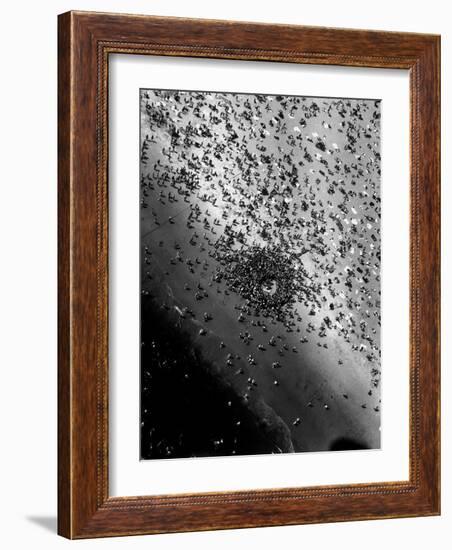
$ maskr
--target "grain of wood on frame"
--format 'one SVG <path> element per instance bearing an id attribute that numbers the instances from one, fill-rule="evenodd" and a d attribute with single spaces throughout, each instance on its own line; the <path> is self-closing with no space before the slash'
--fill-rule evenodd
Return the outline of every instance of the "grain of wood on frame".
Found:
<path id="1" fill-rule="evenodd" d="M 59 533 L 69 539 L 123 535 L 432 515 L 440 513 L 440 442 L 439 438 L 440 350 L 439 333 L 440 311 L 440 163 L 439 89 L 440 85 L 440 38 L 431 35 L 336 29 L 80 12 L 69 12 L 59 16 L 59 120 L 58 135 L 59 251 L 58 394 L 59 502 L 58 517 Z M 386 68 L 401 68 L 410 70 L 411 131 L 410 222 L 410 481 L 357 485 L 200 494 L 139 497 L 109 497 L 108 490 L 108 106 L 108 55 L 113 53 L 182 56 Z"/>

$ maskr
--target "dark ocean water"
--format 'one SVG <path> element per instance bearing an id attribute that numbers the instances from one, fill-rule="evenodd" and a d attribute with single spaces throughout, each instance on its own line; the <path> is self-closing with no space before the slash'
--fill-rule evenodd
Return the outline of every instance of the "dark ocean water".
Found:
<path id="1" fill-rule="evenodd" d="M 215 373 L 215 369 L 202 355 L 201 350 L 196 347 L 188 334 L 176 325 L 171 315 L 163 308 L 159 308 L 151 297 L 143 296 L 141 304 L 141 337 L 143 344 L 141 350 L 141 459 L 173 458 L 254 454 L 286 452 L 284 438 L 278 429 L 255 417 L 233 389 Z"/>

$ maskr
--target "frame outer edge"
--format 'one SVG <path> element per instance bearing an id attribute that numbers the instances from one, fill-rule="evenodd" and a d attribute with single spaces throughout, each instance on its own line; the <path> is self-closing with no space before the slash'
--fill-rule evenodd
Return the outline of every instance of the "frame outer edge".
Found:
<path id="1" fill-rule="evenodd" d="M 72 434 L 71 421 L 71 344 L 70 339 L 71 309 L 71 277 L 70 273 L 71 223 L 71 159 L 72 153 L 71 140 L 72 126 L 71 122 L 72 112 L 71 53 L 72 31 L 72 16 L 69 12 L 58 16 L 58 525 L 57 532 L 67 538 L 72 538 L 72 468 L 71 445 Z"/>
<path id="2" fill-rule="evenodd" d="M 437 172 L 436 176 L 438 181 L 439 197 L 439 210 L 440 214 L 438 241 L 440 256 L 438 261 L 439 265 L 438 272 L 438 280 L 439 304 L 437 317 L 438 327 L 438 377 L 437 416 L 436 420 L 438 433 L 438 442 L 437 446 L 438 460 L 437 485 L 438 485 L 437 496 L 438 500 L 437 505 L 437 513 L 441 516 L 441 474 L 442 465 L 441 460 L 441 199 L 441 106 L 441 36 L 438 36 L 436 41 L 437 47 L 437 60 L 435 68 L 438 80 L 436 90 L 438 106 L 437 123 L 438 128 L 437 145 Z"/>
<path id="3" fill-rule="evenodd" d="M 429 283 L 431 295 L 431 334 L 424 345 L 431 347 L 431 380 L 429 389 L 432 406 L 430 416 L 423 419 L 430 424 L 426 428 L 432 440 L 432 448 L 429 463 L 425 465 L 426 471 L 426 478 L 432 480 L 429 484 L 429 501 L 432 514 L 441 515 L 441 423 L 440 419 L 441 403 L 441 330 L 441 215 L 440 158 L 441 154 L 440 145 L 440 87 L 441 37 L 435 37 L 427 53 L 428 71 L 426 78 L 429 89 L 429 94 L 424 96 L 426 117 L 428 121 L 426 131 L 426 143 L 431 144 L 430 155 L 430 160 L 425 168 L 425 178 L 428 182 L 430 192 L 426 193 L 430 207 L 428 214 L 430 223 L 423 232 L 429 233 L 431 254 L 428 267 L 431 271 Z M 421 248 L 427 247 L 427 243 L 423 243 Z"/>

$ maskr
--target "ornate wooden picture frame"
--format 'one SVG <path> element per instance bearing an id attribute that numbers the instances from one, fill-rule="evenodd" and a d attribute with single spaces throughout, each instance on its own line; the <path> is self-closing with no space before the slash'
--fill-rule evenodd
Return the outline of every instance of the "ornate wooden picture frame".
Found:
<path id="1" fill-rule="evenodd" d="M 440 37 L 431 35 L 277 25 L 81 12 L 69 12 L 59 16 L 58 69 L 58 206 L 59 210 L 58 279 L 59 305 L 58 330 L 58 443 L 59 459 L 58 482 L 58 532 L 67 538 L 81 538 L 403 517 L 436 515 L 440 513 L 440 67 Z M 115 54 L 156 55 L 359 67 L 407 69 L 410 76 L 410 406 L 409 481 L 190 494 L 129 497 L 109 497 L 108 470 L 108 382 L 109 372 L 108 349 L 108 96 L 109 56 Z"/>

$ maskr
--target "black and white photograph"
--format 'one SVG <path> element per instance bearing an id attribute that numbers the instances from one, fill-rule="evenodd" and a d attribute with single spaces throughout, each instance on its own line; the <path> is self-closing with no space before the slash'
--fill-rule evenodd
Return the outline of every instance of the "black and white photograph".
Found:
<path id="1" fill-rule="evenodd" d="M 140 89 L 141 166 L 140 180 L 141 328 L 141 459 L 156 459 L 374 449 L 380 448 L 380 272 L 381 266 L 380 243 L 380 101 L 376 99 L 335 98 L 172 90 Z"/>

